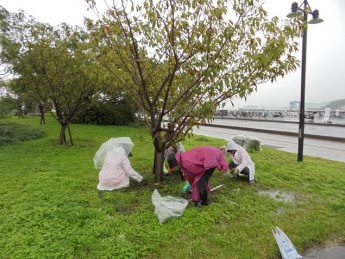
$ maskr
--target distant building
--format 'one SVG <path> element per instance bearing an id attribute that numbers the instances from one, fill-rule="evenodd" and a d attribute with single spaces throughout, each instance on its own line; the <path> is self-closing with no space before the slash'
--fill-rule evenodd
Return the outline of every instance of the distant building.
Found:
<path id="1" fill-rule="evenodd" d="M 307 102 L 309 103 L 305 103 L 305 110 L 313 111 L 316 110 L 323 110 L 323 108 L 322 108 L 326 103 L 311 103 Z M 292 110 L 299 110 L 300 108 L 300 101 L 290 101 L 289 104 L 289 109 Z"/>
<path id="2" fill-rule="evenodd" d="M 299 110 L 300 106 L 300 101 L 290 101 L 289 104 L 289 109 L 292 110 Z"/>

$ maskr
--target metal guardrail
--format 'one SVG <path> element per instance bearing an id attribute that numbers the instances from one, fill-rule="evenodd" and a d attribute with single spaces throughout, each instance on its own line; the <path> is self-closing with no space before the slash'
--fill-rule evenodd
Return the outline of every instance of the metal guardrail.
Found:
<path id="1" fill-rule="evenodd" d="M 255 128 L 251 128 L 236 126 L 221 125 L 213 124 L 199 124 L 202 126 L 212 127 L 219 128 L 224 128 L 241 130 L 266 133 L 281 135 L 293 136 L 298 137 L 298 133 L 296 132 L 283 131 L 275 130 L 261 129 Z M 315 139 L 332 141 L 341 142 L 345 142 L 345 138 L 339 137 L 321 135 L 309 134 L 304 133 L 304 137 L 306 138 L 310 138 Z"/>
<path id="2" fill-rule="evenodd" d="M 236 118 L 225 116 L 216 116 L 213 118 L 217 119 L 236 120 L 254 121 L 263 122 L 275 122 L 284 123 L 297 124 L 300 122 L 296 121 L 287 120 L 271 119 L 262 119 L 244 118 Z M 345 127 L 345 121 L 344 119 L 344 124 L 340 123 L 325 123 L 313 122 L 309 122 L 306 120 L 305 119 L 305 124 L 321 126 L 328 126 L 341 127 Z"/>

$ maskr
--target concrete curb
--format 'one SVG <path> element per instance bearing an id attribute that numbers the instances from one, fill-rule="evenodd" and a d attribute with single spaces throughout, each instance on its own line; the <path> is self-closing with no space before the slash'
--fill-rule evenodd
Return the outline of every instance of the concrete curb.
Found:
<path id="1" fill-rule="evenodd" d="M 296 132 L 281 131 L 273 130 L 261 129 L 255 128 L 251 128 L 235 126 L 220 125 L 214 124 L 198 124 L 202 126 L 203 126 L 219 128 L 223 128 L 241 130 L 266 133 L 281 135 L 293 136 L 298 137 L 298 133 Z M 304 137 L 306 138 L 310 138 L 315 139 L 332 141 L 341 142 L 345 142 L 345 138 L 329 136 L 322 135 L 306 134 L 305 132 Z"/>
<path id="2" fill-rule="evenodd" d="M 232 118 L 226 117 L 217 116 L 213 117 L 216 119 L 233 120 L 240 120 L 249 121 L 266 122 L 275 122 L 280 123 L 295 124 L 299 124 L 299 122 L 297 121 L 293 121 L 275 120 L 255 119 L 237 118 Z M 309 122 L 305 122 L 305 124 L 312 125 L 323 126 L 344 127 L 345 127 L 345 124 L 336 124 L 328 123 L 330 124 L 325 123 Z"/>

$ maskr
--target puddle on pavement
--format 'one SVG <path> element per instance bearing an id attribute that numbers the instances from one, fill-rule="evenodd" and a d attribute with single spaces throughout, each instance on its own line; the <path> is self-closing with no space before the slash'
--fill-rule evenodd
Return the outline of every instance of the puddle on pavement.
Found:
<path id="1" fill-rule="evenodd" d="M 284 202 L 294 202 L 295 198 L 295 194 L 291 193 L 292 192 L 287 192 L 279 190 L 267 190 L 265 191 L 258 191 L 258 194 L 261 196 L 268 196 L 273 199 L 277 201 Z"/>
<path id="2" fill-rule="evenodd" d="M 320 247 L 315 247 L 307 250 L 305 253 L 304 259 L 326 259 L 324 258 L 331 259 L 344 259 L 345 257 L 345 246 L 337 245 L 336 246 Z"/>

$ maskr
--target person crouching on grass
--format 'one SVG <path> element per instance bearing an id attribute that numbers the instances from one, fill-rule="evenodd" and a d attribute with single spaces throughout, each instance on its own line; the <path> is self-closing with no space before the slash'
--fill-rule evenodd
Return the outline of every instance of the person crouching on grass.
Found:
<path id="1" fill-rule="evenodd" d="M 229 155 L 230 154 L 232 160 L 229 165 L 229 170 L 236 176 L 244 175 L 248 177 L 248 180 L 250 184 L 254 184 L 255 182 L 254 175 L 255 177 L 255 166 L 249 155 L 246 150 L 237 144 L 232 140 L 227 144 L 226 151 Z"/>
<path id="2" fill-rule="evenodd" d="M 139 182 L 143 181 L 143 177 L 133 169 L 131 165 L 125 150 L 123 147 L 116 147 L 110 151 L 106 154 L 103 166 L 99 174 L 99 183 L 96 188 L 101 191 L 105 190 L 110 191 L 121 188 L 129 186 L 129 179 L 130 177 Z M 131 156 L 131 153 L 128 154 Z"/>
<path id="3" fill-rule="evenodd" d="M 191 186 L 192 200 L 196 206 L 208 205 L 208 194 L 210 190 L 209 181 L 213 173 L 216 168 L 220 171 L 228 171 L 228 166 L 223 153 L 217 148 L 204 146 L 206 147 L 197 147 L 185 152 L 179 152 L 175 154 L 170 154 L 167 159 L 169 164 L 169 167 L 173 169 L 174 172 L 178 172 L 182 173 L 183 177 L 188 180 Z"/>

